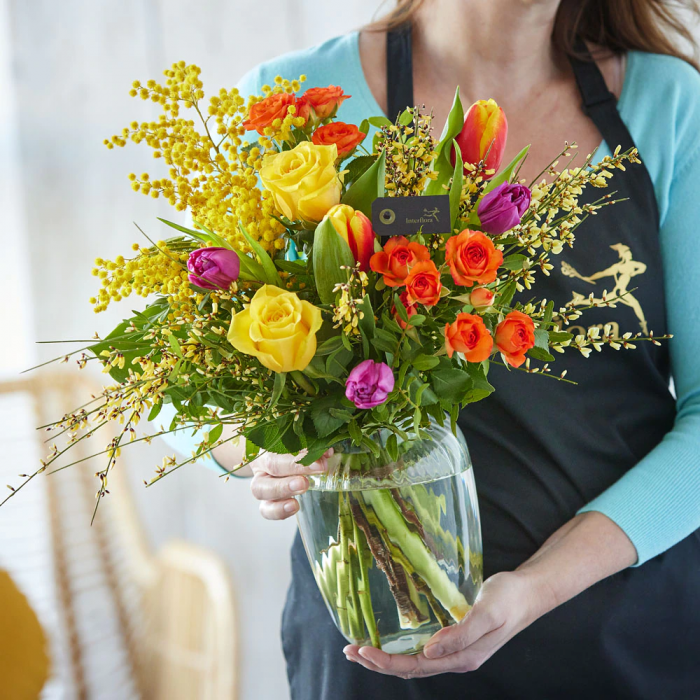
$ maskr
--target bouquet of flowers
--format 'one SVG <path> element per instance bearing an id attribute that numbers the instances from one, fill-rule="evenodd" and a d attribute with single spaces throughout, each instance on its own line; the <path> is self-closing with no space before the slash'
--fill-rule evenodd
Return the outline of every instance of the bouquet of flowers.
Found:
<path id="1" fill-rule="evenodd" d="M 199 431 L 199 444 L 189 459 L 166 458 L 149 485 L 228 441 L 245 438 L 244 465 L 263 451 L 299 454 L 302 465 L 332 454 L 332 472 L 315 480 L 302 519 L 307 547 L 320 587 L 341 631 L 355 643 L 390 644 L 404 631 L 454 623 L 468 611 L 481 581 L 480 538 L 475 504 L 464 518 L 464 502 L 474 498 L 468 486 L 437 492 L 426 475 L 436 465 L 462 486 L 469 461 L 463 442 L 439 452 L 455 436 L 458 412 L 494 391 L 487 378 L 492 363 L 568 382 L 550 370 L 554 355 L 568 348 L 586 354 L 602 346 L 633 347 L 643 336 L 615 337 L 611 331 L 574 336 L 564 328 L 585 309 L 541 300 L 521 301 L 519 293 L 532 287 L 537 274 L 550 274 L 550 258 L 574 243 L 577 226 L 615 199 L 608 192 L 589 204 L 578 204 L 584 188 L 605 188 L 614 171 L 639 161 L 635 150 L 558 169 L 557 160 L 572 157 L 575 145 L 567 146 L 528 187 L 517 178 L 528 147 L 501 169 L 507 131 L 505 114 L 493 100 L 477 102 L 464 114 L 458 90 L 441 138 L 432 136 L 431 115 L 410 107 L 394 121 L 371 115 L 358 126 L 337 121 L 338 107 L 349 98 L 340 87 L 302 89 L 303 81 L 278 78 L 259 95 L 246 97 L 225 88 L 205 102 L 199 67 L 179 62 L 166 71 L 164 84 L 134 82 L 131 95 L 159 104 L 163 111 L 154 122 L 134 123 L 104 143 L 110 148 L 145 142 L 164 166 L 160 177 L 129 175 L 133 189 L 190 213 L 190 226 L 164 220 L 171 237 L 134 245 L 132 256 L 97 261 L 93 273 L 102 283 L 92 302 L 96 311 L 135 294 L 149 302 L 102 338 L 63 357 L 77 356 L 79 367 L 98 361 L 113 380 L 98 397 L 50 427 L 68 437 L 65 447 L 55 446 L 32 478 L 47 469 L 71 446 L 111 422 L 120 428 L 104 447 L 105 465 L 98 470 L 98 505 L 123 446 L 180 430 Z M 156 420 L 164 403 L 177 410 L 171 424 L 143 437 L 135 431 L 140 419 Z M 395 649 L 415 651 L 425 635 Z M 590 303 L 615 305 L 614 297 Z"/>

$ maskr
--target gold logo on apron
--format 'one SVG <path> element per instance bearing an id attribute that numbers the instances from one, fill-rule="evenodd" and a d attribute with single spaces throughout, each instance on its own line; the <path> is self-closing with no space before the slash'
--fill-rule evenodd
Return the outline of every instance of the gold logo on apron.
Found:
<path id="1" fill-rule="evenodd" d="M 612 277 L 615 283 L 613 289 L 609 291 L 608 297 L 622 297 L 609 306 L 613 307 L 618 303 L 629 306 L 636 315 L 643 333 L 648 334 L 647 324 L 643 310 L 639 302 L 628 289 L 632 278 L 644 273 L 647 268 L 646 264 L 634 260 L 630 248 L 620 242 L 609 247 L 618 253 L 620 260 L 604 270 L 585 276 L 581 274 L 567 262 L 562 262 L 561 267 L 562 275 L 578 279 L 595 286 L 597 280 L 605 278 Z M 583 306 L 590 304 L 589 297 L 573 291 L 572 304 Z M 593 297 L 593 301 L 600 303 L 603 299 Z"/>

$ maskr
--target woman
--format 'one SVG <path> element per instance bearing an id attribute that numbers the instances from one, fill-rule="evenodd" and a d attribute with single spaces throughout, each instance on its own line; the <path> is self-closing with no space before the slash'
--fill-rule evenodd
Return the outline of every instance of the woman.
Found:
<path id="1" fill-rule="evenodd" d="M 621 333 L 638 332 L 643 324 L 656 334 L 673 333 L 673 341 L 618 353 L 609 349 L 587 361 L 571 352 L 556 364 L 582 380 L 578 387 L 495 368 L 489 377 L 497 391 L 488 399 L 466 409 L 460 419 L 474 462 L 482 519 L 486 581 L 475 607 L 459 625 L 439 631 L 419 656 L 392 656 L 376 649 L 345 646 L 325 608 L 298 537 L 293 548 L 293 579 L 283 620 L 283 639 L 294 700 L 477 698 L 700 698 L 700 672 L 697 663 L 700 634 L 700 494 L 700 365 L 694 357 L 700 342 L 700 314 L 695 296 L 700 286 L 696 184 L 700 175 L 700 77 L 665 36 L 668 29 L 688 34 L 660 0 L 399 0 L 396 11 L 381 24 L 260 66 L 239 85 L 243 94 L 257 92 L 278 73 L 290 78 L 306 73 L 308 86 L 337 84 L 354 97 L 342 105 L 339 118 L 358 124 L 363 116 L 385 112 L 392 119 L 409 103 L 432 107 L 437 130 L 444 122 L 457 83 L 465 103 L 493 96 L 509 118 L 509 160 L 523 143 L 533 143 L 522 177 L 533 177 L 566 140 L 575 140 L 583 157 L 601 144 L 598 158 L 618 146 L 639 148 L 644 164 L 615 175 L 616 196 L 628 199 L 583 225 L 574 250 L 563 253 L 551 275 L 538 279 L 538 294 L 560 303 L 612 289 L 627 275 L 629 301 L 584 314 L 581 329 L 614 322 Z M 255 462 L 252 489 L 267 519 L 293 516 L 298 506 L 293 496 L 308 488 L 307 474 L 324 466 L 300 467 L 291 456 L 268 455 Z M 224 466 L 234 464 L 224 447 L 216 456 Z M 671 373 L 675 381 L 676 404 L 668 387 Z"/>

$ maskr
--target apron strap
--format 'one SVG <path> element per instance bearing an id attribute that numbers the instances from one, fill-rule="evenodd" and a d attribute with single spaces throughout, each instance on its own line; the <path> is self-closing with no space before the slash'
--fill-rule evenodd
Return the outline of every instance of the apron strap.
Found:
<path id="1" fill-rule="evenodd" d="M 585 114 L 592 120 L 610 149 L 614 150 L 618 145 L 625 151 L 635 146 L 634 140 L 619 113 L 615 96 L 610 92 L 600 71 L 583 40 L 579 37 L 575 44 L 575 50 L 579 57 L 570 57 L 570 61 L 583 102 L 582 107 Z M 411 24 L 408 22 L 387 32 L 386 59 L 387 83 L 387 117 L 393 121 L 408 107 L 414 106 L 411 31 Z M 644 163 L 628 169 L 628 177 L 638 178 L 638 184 L 643 188 L 644 196 L 656 206 L 656 201 L 653 182 L 646 167 Z"/>
<path id="2" fill-rule="evenodd" d="M 413 68 L 411 39 L 412 33 L 410 22 L 387 32 L 386 47 L 387 95 L 387 116 L 392 122 L 409 106 L 414 106 L 413 93 Z"/>
<path id="3" fill-rule="evenodd" d="M 624 152 L 635 145 L 630 133 L 620 116 L 615 95 L 609 91 L 601 72 L 591 55 L 584 41 L 579 36 L 575 44 L 575 52 L 583 58 L 573 57 L 569 58 L 582 99 L 582 108 L 585 114 L 593 121 L 611 150 L 615 149 L 619 144 Z"/>

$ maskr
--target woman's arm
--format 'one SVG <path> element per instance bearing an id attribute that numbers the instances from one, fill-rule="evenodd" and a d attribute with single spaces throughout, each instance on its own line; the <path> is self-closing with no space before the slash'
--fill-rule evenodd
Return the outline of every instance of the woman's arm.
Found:
<path id="1" fill-rule="evenodd" d="M 669 548 L 700 527 L 700 360 L 697 355 L 700 344 L 700 260 L 698 249 L 699 203 L 696 184 L 700 179 L 700 145 L 695 137 L 693 151 L 677 154 L 680 163 L 674 174 L 669 194 L 669 204 L 659 232 L 665 281 L 665 295 L 668 331 L 674 336 L 669 342 L 671 366 L 677 400 L 677 414 L 673 428 L 653 450 L 619 480 L 579 512 L 596 511 L 606 515 L 623 529 L 637 549 L 639 565 Z"/>
<path id="2" fill-rule="evenodd" d="M 514 571 L 498 573 L 485 582 L 472 609 L 459 624 L 439 630 L 419 656 L 391 655 L 372 647 L 346 646 L 345 651 L 347 658 L 371 670 L 404 678 L 414 678 L 449 672 L 465 672 L 475 670 L 516 634 L 540 617 L 597 582 L 633 564 L 637 557 L 635 547 L 623 531 L 606 516 L 595 511 L 578 515 L 555 532 L 534 555 Z"/>

